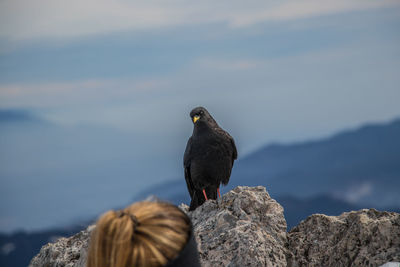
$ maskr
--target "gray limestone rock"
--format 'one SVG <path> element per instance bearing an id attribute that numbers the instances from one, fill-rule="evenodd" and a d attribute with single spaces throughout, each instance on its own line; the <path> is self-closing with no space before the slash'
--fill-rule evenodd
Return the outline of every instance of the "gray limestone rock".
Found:
<path id="1" fill-rule="evenodd" d="M 208 201 L 193 212 L 187 212 L 188 208 L 185 204 L 180 206 L 192 219 L 195 235 L 198 243 L 202 266 L 286 266 L 286 222 L 283 215 L 283 209 L 275 200 L 271 199 L 264 187 L 238 187 L 224 195 L 220 201 Z M 34 267 L 39 266 L 75 266 L 84 267 L 89 237 L 93 226 L 69 238 L 61 238 L 55 243 L 45 245 L 38 254 L 31 262 L 30 266 Z"/>
<path id="2" fill-rule="evenodd" d="M 311 216 L 290 231 L 286 234 L 286 222 L 283 215 L 283 209 L 275 200 L 271 199 L 264 187 L 238 187 L 223 196 L 222 199 L 208 201 L 194 211 L 188 213 L 188 206 L 183 204 L 179 207 L 191 217 L 201 259 L 202 265 L 206 267 L 211 266 L 379 266 L 389 262 L 400 262 L 400 213 L 379 212 L 373 209 L 344 213 L 339 216 L 329 216 L 317 214 Z M 33 258 L 30 264 L 31 267 L 43 266 L 68 267 L 76 266 L 81 267 L 85 266 L 86 256 L 90 234 L 95 226 L 90 226 L 85 230 L 69 238 L 60 238 L 57 242 L 44 245 L 38 255 Z"/>
<path id="3" fill-rule="evenodd" d="M 291 252 L 288 256 L 288 260 L 289 266 L 378 266 L 391 261 L 400 261 L 400 214 L 392 212 L 381 212 L 374 209 L 363 209 L 363 210 L 344 213 L 339 216 L 328 216 L 320 214 L 316 214 L 309 217 L 291 230 L 288 235 L 288 247 Z"/>
<path id="4" fill-rule="evenodd" d="M 220 201 L 208 201 L 193 211 L 188 213 L 192 220 L 195 234 L 199 249 L 202 266 L 286 266 L 286 222 L 284 218 L 282 206 L 269 196 L 264 187 L 238 187 L 224 195 Z M 185 205 L 180 205 L 185 211 L 189 208 Z"/>
<path id="5" fill-rule="evenodd" d="M 96 227 L 92 225 L 86 229 L 78 233 L 71 237 L 67 238 L 62 238 L 58 239 L 55 243 L 49 243 L 41 248 L 39 254 L 34 257 L 31 261 L 29 267 L 84 267 L 86 263 L 86 258 L 89 242 L 91 231 Z"/>

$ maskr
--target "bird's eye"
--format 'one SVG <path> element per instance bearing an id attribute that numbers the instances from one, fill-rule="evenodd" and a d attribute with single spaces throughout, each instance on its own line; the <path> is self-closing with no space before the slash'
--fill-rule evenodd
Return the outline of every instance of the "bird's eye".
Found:
<path id="1" fill-rule="evenodd" d="M 202 111 L 200 111 L 200 115 L 203 115 L 205 113 Z"/>

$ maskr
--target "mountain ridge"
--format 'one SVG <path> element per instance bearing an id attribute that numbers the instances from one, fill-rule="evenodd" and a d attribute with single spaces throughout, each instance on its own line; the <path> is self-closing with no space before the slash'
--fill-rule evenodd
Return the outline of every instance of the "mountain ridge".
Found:
<path id="1" fill-rule="evenodd" d="M 345 131 L 319 141 L 303 142 L 290 145 L 268 145 L 240 160 L 232 174 L 232 187 L 242 184 L 245 180 L 247 185 L 255 185 L 260 184 L 272 189 L 271 192 L 274 196 L 288 194 L 300 197 L 322 194 L 337 196 L 351 194 L 352 186 L 356 186 L 361 183 L 370 183 L 373 188 L 372 192 L 367 192 L 366 196 L 362 196 L 354 202 L 358 204 L 365 202 L 371 205 L 388 188 L 393 199 L 388 198 L 379 204 L 383 206 L 395 204 L 400 206 L 400 196 L 393 191 L 393 186 L 400 185 L 400 167 L 398 163 L 400 156 L 400 120 L 396 119 L 388 123 L 382 124 L 367 125 L 351 131 Z M 385 187 L 389 183 L 393 183 L 391 187 Z M 371 196 L 375 197 L 372 201 L 368 202 Z M 242 177 L 247 177 L 243 181 Z"/>

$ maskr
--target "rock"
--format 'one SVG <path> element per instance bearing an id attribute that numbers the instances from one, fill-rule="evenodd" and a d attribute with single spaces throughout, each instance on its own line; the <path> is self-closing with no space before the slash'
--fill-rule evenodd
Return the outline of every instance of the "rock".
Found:
<path id="1" fill-rule="evenodd" d="M 392 212 L 380 212 L 374 209 L 364 209 L 364 210 L 348 212 L 338 216 L 328 216 L 320 214 L 316 214 L 309 217 L 291 230 L 288 235 L 288 248 L 291 252 L 288 256 L 288 266 L 378 266 L 391 261 L 400 261 L 400 214 Z"/>
<path id="2" fill-rule="evenodd" d="M 283 213 L 283 209 L 275 200 L 271 199 L 264 187 L 238 187 L 228 193 L 219 201 L 208 201 L 193 212 L 189 212 L 186 205 L 180 206 L 192 219 L 195 234 L 199 247 L 202 266 L 286 266 L 286 223 Z M 55 243 L 44 246 L 39 253 L 31 262 L 30 266 L 75 266 L 84 267 L 90 232 L 93 227 L 89 228 L 69 238 L 61 238 Z"/>
<path id="3" fill-rule="evenodd" d="M 287 241 L 286 236 L 286 222 L 284 218 L 282 206 L 269 196 L 264 187 L 238 187 L 223 196 L 221 202 L 213 201 L 208 201 L 192 212 L 187 212 L 192 220 L 195 234 L 199 249 L 202 266 L 286 266 L 286 252 L 285 245 Z M 181 205 L 186 211 L 189 207 Z"/>
<path id="4" fill-rule="evenodd" d="M 283 208 L 273 199 L 269 196 L 264 187 L 238 187 L 226 194 L 218 201 L 210 200 L 192 212 L 188 212 L 188 206 L 183 204 L 179 207 L 191 217 L 202 263 L 204 267 L 211 266 L 380 266 L 388 262 L 400 262 L 400 213 L 379 212 L 373 209 L 344 213 L 339 216 L 328 216 L 317 214 L 311 216 L 290 231 L 286 234 L 286 222 L 283 215 Z M 69 238 L 62 238 L 55 242 L 43 246 L 38 255 L 32 259 L 30 266 L 34 267 L 39 266 L 75 266 L 84 267 L 90 234 L 95 226 L 90 226 L 85 230 Z"/>
<path id="5" fill-rule="evenodd" d="M 31 261 L 29 267 L 44 267 L 42 266 L 51 267 L 84 267 L 86 264 L 86 258 L 89 240 L 91 232 L 95 227 L 93 225 L 71 237 L 67 238 L 60 238 L 57 242 L 48 244 L 42 247 L 38 255 L 35 256 Z"/>

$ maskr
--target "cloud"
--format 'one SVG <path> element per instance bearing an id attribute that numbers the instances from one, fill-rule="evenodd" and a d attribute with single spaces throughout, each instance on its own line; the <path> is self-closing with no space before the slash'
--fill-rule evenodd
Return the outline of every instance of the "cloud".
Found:
<path id="1" fill-rule="evenodd" d="M 20 109 L 0 109 L 0 124 L 6 123 L 25 122 L 40 121 L 40 119 L 36 118 L 32 113 L 26 110 Z"/>
<path id="2" fill-rule="evenodd" d="M 6 256 L 16 249 L 16 245 L 13 243 L 7 243 L 5 244 L 0 248 L 1 254 L 6 255 Z"/>
<path id="3" fill-rule="evenodd" d="M 262 65 L 266 65 L 264 61 L 256 60 L 226 60 L 211 58 L 203 58 L 194 63 L 195 64 L 199 66 L 197 67 L 208 69 L 213 69 L 221 71 L 241 71 L 254 69 Z"/>
<path id="4" fill-rule="evenodd" d="M 177 70 L 166 73 L 108 79 L 100 79 L 66 82 L 58 82 L 20 83 L 0 85 L 0 105 L 4 108 L 28 108 L 46 113 L 44 117 L 52 122 L 57 121 L 71 123 L 93 122 L 109 124 L 118 127 L 135 127 L 151 133 L 159 123 L 158 118 L 168 110 L 171 125 L 179 125 L 180 115 L 196 105 L 211 107 L 217 112 L 221 109 L 221 114 L 233 112 L 234 107 L 242 111 L 238 116 L 244 129 L 257 129 L 250 134 L 258 135 L 247 140 L 287 140 L 308 138 L 311 132 L 315 136 L 321 136 L 341 128 L 367 121 L 377 121 L 390 118 L 399 114 L 399 106 L 396 101 L 399 95 L 397 70 L 399 61 L 395 55 L 399 47 L 394 43 L 383 46 L 380 41 L 376 43 L 369 41 L 362 45 L 357 42 L 350 44 L 282 57 L 266 58 L 242 55 L 233 57 L 212 55 L 197 58 Z M 282 137 L 282 130 L 285 126 L 288 136 Z M 170 127 L 171 132 L 180 127 Z M 223 119 L 229 122 L 229 116 Z"/>
<path id="5" fill-rule="evenodd" d="M 19 110 L 31 110 L 41 114 L 45 120 L 54 123 L 59 123 L 69 125 L 73 125 L 90 122 L 95 123 L 100 125 L 105 124 L 115 126 L 118 128 L 126 129 L 124 119 L 140 121 L 144 119 L 140 112 L 140 107 L 148 105 L 156 94 L 162 95 L 168 81 L 161 78 L 155 79 L 132 79 L 88 80 L 68 82 L 33 83 L 29 84 L 21 83 L 0 85 L 0 122 L 4 116 L 4 120 L 12 117 L 26 115 Z M 2 110 L 8 111 L 2 115 Z"/>
<path id="6" fill-rule="evenodd" d="M 355 185 L 348 188 L 345 191 L 338 195 L 339 196 L 340 196 L 345 200 L 350 203 L 356 203 L 363 198 L 367 197 L 371 195 L 373 191 L 373 187 L 372 183 L 368 182 L 365 182 L 358 185 Z"/>
<path id="7" fill-rule="evenodd" d="M 121 79 L 117 80 L 88 80 L 68 82 L 40 83 L 25 84 L 21 83 L 9 84 L 0 85 L 0 105 L 5 108 L 10 107 L 30 107 L 37 108 L 70 106 L 71 104 L 78 105 L 84 105 L 86 106 L 92 102 L 102 103 L 102 101 L 111 101 L 116 98 L 122 99 L 128 95 L 132 95 L 143 92 L 148 93 L 162 85 L 162 80 L 125 80 Z"/>
<path id="8" fill-rule="evenodd" d="M 244 5 L 242 1 L 185 1 L 181 0 L 161 1 L 148 1 L 142 2 L 117 0 L 119 1 L 93 0 L 78 1 L 46 0 L 29 1 L 17 0 L 2 0 L 0 4 L 0 38 L 6 40 L 22 40 L 42 38 L 67 38 L 125 31 L 143 30 L 176 26 L 210 23 L 225 23 L 232 27 L 242 27 L 268 21 L 274 21 L 291 20 L 344 12 L 386 7 L 399 5 L 399 1 L 391 0 L 348 0 L 326 1 L 317 0 L 255 1 L 248 2 Z"/>

